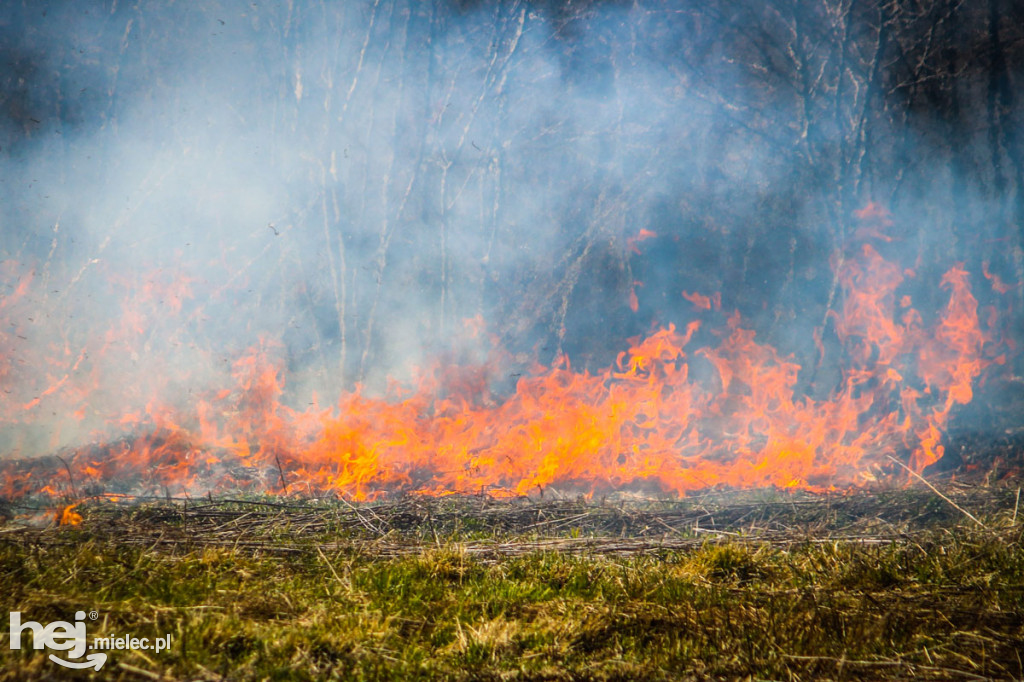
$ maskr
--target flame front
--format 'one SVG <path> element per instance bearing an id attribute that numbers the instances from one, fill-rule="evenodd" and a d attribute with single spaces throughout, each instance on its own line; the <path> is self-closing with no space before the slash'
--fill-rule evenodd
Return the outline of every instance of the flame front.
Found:
<path id="1" fill-rule="evenodd" d="M 574 370 L 565 356 L 520 378 L 510 396 L 492 394 L 485 378 L 500 365 L 456 368 L 435 365 L 411 390 L 394 387 L 386 397 L 369 397 L 361 387 L 341 395 L 334 407 L 297 410 L 282 403 L 284 377 L 266 343 L 233 363 L 233 386 L 205 392 L 186 410 L 150 401 L 144 412 L 117 416 L 128 437 L 75 451 L 73 458 L 77 488 L 192 491 L 254 485 L 269 491 L 336 493 L 359 501 L 390 492 L 525 494 L 551 486 L 597 491 L 630 487 L 680 494 L 717 486 L 826 489 L 862 484 L 891 469 L 894 457 L 918 471 L 942 457 L 941 439 L 953 408 L 971 401 L 974 382 L 993 359 L 963 265 L 952 267 L 940 281 L 949 301 L 928 328 L 906 295 L 897 301 L 897 287 L 913 273 L 885 260 L 869 243 L 835 265 L 843 296 L 831 319 L 844 366 L 836 387 L 824 398 L 813 398 L 800 386 L 802 366 L 759 340 L 737 313 L 730 316 L 718 347 L 689 348 L 702 322 L 694 320 L 681 330 L 671 326 L 634 341 L 609 368 L 596 372 Z M 45 368 L 46 384 L 30 402 L 7 398 L 4 420 L 25 419 L 47 395 L 63 395 L 73 415 L 87 410 L 91 395 L 68 378 L 82 373 L 83 356 L 66 348 Z M 53 480 L 36 479 L 23 467 L 10 466 L 4 476 L 7 496 L 53 489 Z M 103 346 L 145 327 L 136 307 L 127 307 L 123 329 L 110 331 Z M 32 283 L 7 271 L 13 293 L 0 304 L 0 313 L 9 312 Z M 720 307 L 721 295 L 681 292 L 698 312 Z M 19 370 L 11 361 L 11 334 L 5 336 L 0 376 L 8 385 Z M 177 311 L 190 292 L 187 280 L 166 288 Z M 819 329 L 814 337 L 823 362 L 826 348 Z M 699 381 L 693 375 L 696 362 L 708 368 Z M 73 507 L 67 507 L 61 522 L 74 522 Z"/>

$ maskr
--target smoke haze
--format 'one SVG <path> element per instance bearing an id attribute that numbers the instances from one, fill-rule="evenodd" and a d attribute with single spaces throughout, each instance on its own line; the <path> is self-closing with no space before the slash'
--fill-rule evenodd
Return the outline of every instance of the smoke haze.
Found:
<path id="1" fill-rule="evenodd" d="M 482 359 L 495 344 L 509 352 L 494 386 L 507 391 L 534 360 L 549 364 L 561 352 L 578 368 L 609 367 L 630 337 L 703 317 L 695 343 L 712 343 L 730 312 L 737 309 L 759 334 L 808 368 L 800 377 L 808 393 L 829 391 L 839 379 L 838 366 L 816 368 L 815 329 L 824 329 L 828 359 L 840 352 L 828 334 L 842 295 L 831 266 L 856 248 L 857 211 L 874 202 L 887 209 L 885 256 L 914 271 L 899 291 L 924 311 L 940 311 L 949 295 L 937 286 L 943 271 L 963 261 L 981 305 L 1001 311 L 993 331 L 1005 341 L 1019 337 L 1024 273 L 1020 226 L 1024 174 L 1013 91 L 1022 57 L 1009 35 L 1024 22 L 938 5 L 895 18 L 874 3 L 852 9 L 841 3 L 635 3 L 377 2 L 202 3 L 8 2 L 0 12 L 0 201 L 0 261 L 3 265 L 3 382 L 9 407 L 0 441 L 6 452 L 31 455 L 85 442 L 155 401 L 186 408 L 199 392 L 230 383 L 235 364 L 249 347 L 263 348 L 287 369 L 286 401 L 298 407 L 331 401 L 357 384 L 382 392 L 390 376 L 405 382 L 440 356 L 463 362 Z M 721 310 L 699 311 L 682 293 L 721 294 Z M 1000 59 L 971 41 L 996 36 Z M 943 49 L 927 42 L 929 25 Z"/>

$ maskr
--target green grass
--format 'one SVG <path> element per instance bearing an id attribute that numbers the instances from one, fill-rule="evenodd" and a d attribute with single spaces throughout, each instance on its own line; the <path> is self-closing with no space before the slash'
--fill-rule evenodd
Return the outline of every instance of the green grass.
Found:
<path id="1" fill-rule="evenodd" d="M 985 529 L 961 517 L 870 532 L 832 525 L 772 530 L 742 522 L 707 536 L 696 527 L 672 526 L 678 544 L 621 555 L 591 541 L 616 539 L 587 523 L 587 513 L 598 517 L 607 506 L 574 502 L 579 524 L 541 533 L 536 524 L 498 531 L 492 522 L 501 511 L 472 516 L 472 506 L 436 500 L 425 514 L 399 530 L 360 531 L 340 522 L 353 514 L 342 505 L 272 511 L 254 525 L 245 505 L 217 507 L 221 515 L 201 528 L 170 504 L 116 509 L 107 503 L 85 507 L 85 523 L 74 528 L 18 529 L 0 533 L 0 606 L 36 621 L 70 620 L 76 610 L 98 611 L 88 635 L 174 636 L 172 649 L 162 653 L 114 651 L 100 673 L 70 673 L 100 679 L 469 679 L 604 680 L 663 679 L 1024 679 L 1024 529 L 1010 506 L 997 504 L 981 516 Z M 3 680 L 58 679 L 65 673 L 35 650 L 10 651 L 3 645 Z M 385 512 L 358 511 L 372 529 L 384 530 Z M 821 518 L 836 518 L 833 502 L 817 502 Z M 538 540 L 548 540 L 549 552 L 529 549 Z M 510 517 L 524 510 L 508 504 Z"/>

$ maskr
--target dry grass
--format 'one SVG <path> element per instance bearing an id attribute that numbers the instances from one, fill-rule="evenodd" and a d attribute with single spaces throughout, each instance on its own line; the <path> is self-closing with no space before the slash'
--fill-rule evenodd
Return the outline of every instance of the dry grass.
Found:
<path id="1" fill-rule="evenodd" d="M 246 499 L 92 502 L 77 507 L 85 519 L 80 526 L 32 528 L 10 522 L 0 530 L 0 572 L 5 606 L 41 623 L 69 618 L 78 609 L 99 611 L 88 634 L 174 635 L 169 652 L 114 652 L 97 679 L 535 679 L 558 680 L 663 679 L 1024 679 L 1024 519 L 1014 486 L 943 487 L 940 495 L 926 487 L 829 496 L 768 492 L 711 494 L 687 500 L 571 499 L 498 501 L 487 498 L 412 498 L 356 507 L 341 501 Z M 59 679 L 61 671 L 38 652 L 8 652 L 1 679 Z"/>

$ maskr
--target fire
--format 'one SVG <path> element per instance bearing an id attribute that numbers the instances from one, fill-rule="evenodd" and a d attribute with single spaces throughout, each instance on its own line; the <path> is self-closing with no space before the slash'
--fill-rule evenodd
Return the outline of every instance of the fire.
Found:
<path id="1" fill-rule="evenodd" d="M 78 512 L 74 511 L 78 504 L 71 504 L 58 509 L 55 514 L 54 519 L 54 523 L 58 525 L 77 525 L 81 523 L 83 518 Z"/>
<path id="2" fill-rule="evenodd" d="M 296 409 L 283 403 L 285 378 L 270 340 L 251 350 L 232 364 L 232 385 L 197 394 L 189 409 L 149 401 L 144 409 L 111 417 L 131 436 L 76 450 L 66 471 L 67 485 L 83 489 L 187 490 L 247 487 L 284 493 L 331 492 L 361 501 L 397 491 L 433 494 L 486 492 L 496 495 L 523 495 L 555 485 L 592 491 L 631 487 L 683 495 L 716 486 L 824 489 L 864 484 L 909 457 L 909 467 L 918 472 L 943 456 L 942 435 L 954 407 L 971 401 L 975 382 L 987 366 L 1002 359 L 987 356 L 991 340 L 982 329 L 964 265 L 955 264 L 940 281 L 949 301 L 928 327 L 908 296 L 897 291 L 914 273 L 888 261 L 869 242 L 835 264 L 843 298 L 831 317 L 843 364 L 841 382 L 825 397 L 808 396 L 800 363 L 759 339 L 737 312 L 730 316 L 717 347 L 690 347 L 705 321 L 694 320 L 681 330 L 672 325 L 632 341 L 612 365 L 596 372 L 574 369 L 565 355 L 521 377 L 510 395 L 493 395 L 486 378 L 500 369 L 501 353 L 479 367 L 432 367 L 411 388 L 394 385 L 385 397 L 368 396 L 362 386 L 341 394 L 334 406 Z M 64 347 L 31 400 L 13 407 L 29 413 L 47 398 L 62 394 L 77 415 L 88 410 L 89 392 L 74 385 L 73 377 L 89 376 L 84 355 Z M 142 289 L 141 299 L 125 307 L 123 329 L 110 331 L 102 345 L 113 346 L 145 327 L 146 301 L 158 297 L 171 312 L 181 311 L 191 283 L 153 280 Z M 53 489 L 56 473 L 46 479 L 12 466 L 2 482 L 7 496 Z M 889 218 L 874 204 L 864 211 L 864 239 L 874 238 Z M 721 309 L 721 296 L 682 292 L 698 313 Z M 13 367 L 10 336 L 1 336 L 0 379 L 6 380 Z M 825 330 L 814 334 L 818 366 L 826 360 Z M 26 294 L 29 278 L 22 278 L 0 310 Z M 58 523 L 78 523 L 72 504 L 58 512 Z M 475 336 L 484 333 L 481 317 L 466 325 Z M 651 236 L 643 230 L 629 245 Z"/>
<path id="3" fill-rule="evenodd" d="M 1000 294 L 1004 294 L 1016 288 L 1006 283 L 996 274 L 990 272 L 988 262 L 984 261 L 982 264 L 982 270 L 985 278 L 990 281 L 992 290 Z"/>
<path id="4" fill-rule="evenodd" d="M 642 253 L 637 244 L 647 239 L 656 238 L 658 235 L 654 232 L 646 229 L 642 229 L 634 236 L 626 238 L 626 246 L 628 251 L 638 255 Z"/>
<path id="5" fill-rule="evenodd" d="M 721 296 L 720 292 L 716 292 L 710 297 L 701 294 L 696 292 L 693 293 L 682 291 L 682 297 L 692 303 L 697 310 L 720 310 L 721 306 Z"/>

